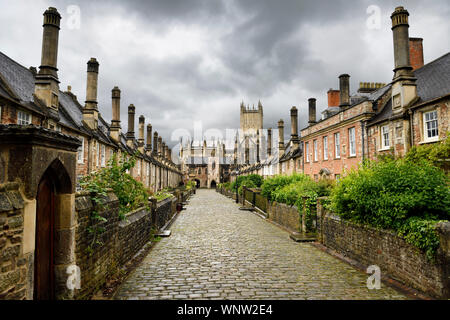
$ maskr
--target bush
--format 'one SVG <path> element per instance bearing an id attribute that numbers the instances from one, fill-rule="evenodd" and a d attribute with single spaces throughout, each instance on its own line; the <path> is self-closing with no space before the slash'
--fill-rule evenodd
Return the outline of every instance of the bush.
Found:
<path id="1" fill-rule="evenodd" d="M 367 162 L 357 170 L 350 171 L 331 192 L 331 209 L 345 219 L 374 226 L 374 227 L 395 230 L 409 242 L 424 250 L 430 256 L 436 248 L 435 244 L 436 234 L 430 230 L 430 225 L 434 225 L 437 220 L 448 219 L 450 214 L 450 197 L 449 180 L 443 171 L 426 161 L 418 163 L 399 159 L 401 160 L 388 160 L 380 162 Z M 425 233 L 423 226 L 427 226 Z"/>
<path id="2" fill-rule="evenodd" d="M 416 146 L 412 147 L 404 159 L 412 163 L 419 163 L 428 162 L 433 165 L 442 169 L 448 169 L 448 161 L 446 166 L 446 162 L 450 157 L 450 131 L 444 140 L 438 143 Z"/>
<path id="3" fill-rule="evenodd" d="M 263 178 L 260 176 L 256 174 L 251 174 L 253 175 L 243 176 L 239 176 L 230 186 L 231 190 L 236 190 L 236 185 L 239 191 L 239 194 L 242 194 L 243 185 L 244 186 L 248 188 L 260 188 L 263 182 Z"/>
<path id="4" fill-rule="evenodd" d="M 273 176 L 275 177 L 265 179 L 261 187 L 261 194 L 265 197 L 270 201 L 274 200 L 274 193 L 279 189 L 281 189 L 286 186 L 295 182 L 300 181 L 306 179 L 307 176 L 303 175 L 295 174 L 290 176 L 281 175 Z"/>

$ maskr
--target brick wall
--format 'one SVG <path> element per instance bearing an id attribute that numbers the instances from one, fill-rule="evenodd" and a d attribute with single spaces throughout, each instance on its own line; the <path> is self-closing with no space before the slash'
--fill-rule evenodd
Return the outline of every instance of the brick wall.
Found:
<path id="1" fill-rule="evenodd" d="M 318 202 L 318 237 L 320 242 L 327 247 L 366 266 L 375 265 L 380 267 L 381 273 L 419 290 L 435 297 L 450 297 L 449 277 L 450 273 L 450 252 L 448 244 L 450 240 L 450 226 L 448 222 L 440 228 L 441 244 L 435 263 L 429 261 L 424 254 L 415 247 L 407 243 L 393 232 L 385 230 L 379 230 L 366 226 L 359 225 L 343 220 L 324 209 Z"/>

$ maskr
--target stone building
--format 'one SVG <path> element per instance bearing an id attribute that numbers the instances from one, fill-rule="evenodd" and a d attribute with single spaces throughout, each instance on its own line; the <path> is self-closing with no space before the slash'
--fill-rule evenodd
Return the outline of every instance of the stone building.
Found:
<path id="1" fill-rule="evenodd" d="M 132 104 L 128 108 L 128 131 L 125 135 L 121 130 L 120 109 L 120 101 L 121 91 L 117 86 L 112 89 L 112 102 L 111 106 L 113 118 L 110 124 L 100 114 L 102 108 L 98 106 L 97 98 L 99 63 L 94 57 L 87 62 L 87 80 L 86 99 L 84 104 L 80 103 L 69 86 L 66 91 L 61 91 L 59 85 L 57 63 L 59 33 L 61 16 L 55 8 L 49 8 L 44 14 L 44 18 L 41 65 L 38 73 L 35 67 L 26 68 L 0 52 L 0 124 L 36 125 L 76 137 L 82 142 L 77 155 L 76 173 L 77 181 L 82 177 L 106 166 L 114 153 L 132 155 L 137 154 L 137 162 L 131 173 L 133 177 L 154 191 L 170 186 L 177 186 L 181 178 L 179 170 L 171 160 L 169 151 L 160 149 L 157 142 L 152 146 L 152 129 L 149 123 L 147 133 L 147 144 L 144 140 L 145 117 L 139 117 L 138 140 L 135 136 L 135 108 Z"/>
<path id="2" fill-rule="evenodd" d="M 226 147 L 224 142 L 217 140 L 208 140 L 204 139 L 202 143 L 195 141 L 188 141 L 185 143 L 181 142 L 180 152 L 181 170 L 184 174 L 184 180 L 187 181 L 191 180 L 196 182 L 198 188 L 215 188 L 217 184 L 229 181 L 231 159 L 231 155 L 227 152 Z"/>

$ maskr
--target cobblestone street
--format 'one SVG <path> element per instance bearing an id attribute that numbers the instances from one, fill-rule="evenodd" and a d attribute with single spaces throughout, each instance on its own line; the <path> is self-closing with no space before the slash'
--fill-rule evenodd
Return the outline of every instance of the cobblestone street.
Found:
<path id="1" fill-rule="evenodd" d="M 115 299 L 405 299 L 405 296 L 382 283 L 381 290 L 368 290 L 366 286 L 367 275 L 306 243 L 300 244 L 289 239 L 289 234 L 252 213 L 238 210 L 238 205 L 231 200 L 211 190 L 197 190 L 197 194 L 192 197 L 186 211 L 182 211 L 171 228 L 172 235 L 159 241 L 139 267 L 124 281 L 116 294 Z"/>

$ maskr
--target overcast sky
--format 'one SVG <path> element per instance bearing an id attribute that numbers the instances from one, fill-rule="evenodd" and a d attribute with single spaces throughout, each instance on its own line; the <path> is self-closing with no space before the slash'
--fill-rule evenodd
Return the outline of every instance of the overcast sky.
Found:
<path id="1" fill-rule="evenodd" d="M 256 106 L 260 99 L 264 108 L 264 128 L 275 127 L 280 117 L 286 121 L 286 137 L 290 131 L 289 111 L 292 106 L 299 108 L 299 128 L 307 125 L 307 98 L 317 98 L 318 114 L 327 106 L 327 89 L 338 88 L 338 76 L 343 73 L 351 74 L 351 92 L 356 92 L 359 82 L 391 82 L 394 67 L 390 15 L 396 6 L 403 5 L 410 12 L 410 37 L 424 37 L 425 64 L 450 51 L 450 2 L 446 0 L 379 1 L 319 0 L 154 0 L 150 1 L 34 0 L 0 0 L 0 51 L 27 67 L 40 65 L 43 11 L 50 6 L 56 7 L 63 17 L 60 35 L 58 65 L 62 91 L 70 85 L 82 104 L 85 100 L 86 76 L 86 64 L 90 57 L 96 57 L 100 64 L 98 100 L 101 114 L 109 123 L 111 119 L 111 89 L 117 85 L 122 90 L 121 117 L 123 131 L 127 126 L 127 106 L 132 102 L 136 107 L 136 120 L 142 114 L 172 147 L 177 141 L 170 141 L 172 133 L 183 128 L 192 132 L 194 121 L 202 121 L 203 130 L 239 127 L 239 102 Z M 367 26 L 376 13 L 371 5 L 380 9 L 380 25 Z M 76 14 L 71 5 L 80 10 L 79 28 Z"/>

